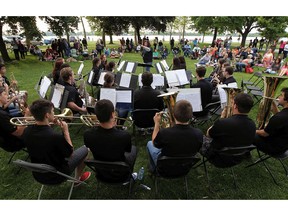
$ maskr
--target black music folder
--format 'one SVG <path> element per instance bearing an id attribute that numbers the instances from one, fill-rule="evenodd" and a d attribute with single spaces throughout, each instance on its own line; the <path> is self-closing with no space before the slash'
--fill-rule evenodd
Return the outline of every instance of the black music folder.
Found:
<path id="1" fill-rule="evenodd" d="M 115 82 L 119 87 L 126 88 L 134 89 L 134 91 L 137 87 L 138 77 L 138 75 L 127 73 L 122 73 L 118 72 L 116 75 Z"/>

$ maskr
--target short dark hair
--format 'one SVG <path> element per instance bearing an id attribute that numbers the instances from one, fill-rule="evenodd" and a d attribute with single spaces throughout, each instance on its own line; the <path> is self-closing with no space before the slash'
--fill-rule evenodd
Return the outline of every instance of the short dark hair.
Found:
<path id="1" fill-rule="evenodd" d="M 67 67 L 71 67 L 68 63 L 64 63 L 60 66 L 60 70 L 62 70 L 62 69 Z"/>
<path id="2" fill-rule="evenodd" d="M 249 113 L 252 108 L 254 104 L 252 97 L 248 94 L 244 93 L 240 93 L 236 95 L 234 99 L 234 104 L 236 104 L 238 108 L 239 113 Z"/>
<path id="3" fill-rule="evenodd" d="M 7 90 L 4 88 L 6 87 L 2 87 L 1 85 L 0 90 L 0 95 Z"/>
<path id="4" fill-rule="evenodd" d="M 111 87 L 114 82 L 114 74 L 110 72 L 107 72 L 104 77 L 104 82 L 103 87 Z"/>
<path id="5" fill-rule="evenodd" d="M 108 71 L 112 72 L 114 68 L 116 65 L 117 64 L 113 61 L 110 61 L 107 65 L 106 63 L 105 70 Z"/>
<path id="6" fill-rule="evenodd" d="M 6 67 L 4 66 L 6 65 L 1 63 L 0 65 L 0 69 L 1 71 L 2 67 Z"/>
<path id="7" fill-rule="evenodd" d="M 281 89 L 281 92 L 285 93 L 284 94 L 284 100 L 288 102 L 288 88 L 286 87 L 285 87 Z"/>
<path id="8" fill-rule="evenodd" d="M 193 115 L 193 111 L 192 106 L 190 102 L 185 100 L 180 100 L 175 104 L 174 111 L 174 116 L 176 120 L 182 123 L 185 123 L 192 119 Z"/>
<path id="9" fill-rule="evenodd" d="M 153 74 L 150 72 L 143 72 L 141 78 L 143 85 L 144 86 L 150 86 L 152 84 L 153 80 Z"/>
<path id="10" fill-rule="evenodd" d="M 225 70 L 229 75 L 233 75 L 234 70 L 232 66 L 227 66 L 226 68 L 225 66 Z"/>
<path id="11" fill-rule="evenodd" d="M 31 113 L 32 114 L 36 121 L 43 121 L 47 113 L 51 113 L 51 111 L 54 106 L 52 102 L 48 100 L 44 99 L 39 99 L 35 101 L 30 105 L 29 109 Z"/>
<path id="12" fill-rule="evenodd" d="M 61 68 L 60 74 L 63 80 L 64 81 L 68 81 L 70 76 L 72 76 L 73 72 L 71 67 L 66 67 L 62 69 Z"/>
<path id="13" fill-rule="evenodd" d="M 105 99 L 102 99 L 97 102 L 95 106 L 95 113 L 100 123 L 104 123 L 109 121 L 113 112 L 114 112 L 114 107 L 113 103 L 109 100 Z"/>
<path id="14" fill-rule="evenodd" d="M 196 68 L 196 73 L 197 73 L 200 78 L 201 76 L 201 78 L 205 76 L 206 72 L 206 68 L 204 66 L 200 66 Z"/>

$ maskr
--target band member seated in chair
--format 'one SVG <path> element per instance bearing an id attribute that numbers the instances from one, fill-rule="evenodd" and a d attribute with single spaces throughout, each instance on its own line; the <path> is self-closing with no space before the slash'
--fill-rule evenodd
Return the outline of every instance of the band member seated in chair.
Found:
<path id="1" fill-rule="evenodd" d="M 136 147 L 132 146 L 131 139 L 131 135 L 127 131 L 119 130 L 115 128 L 116 120 L 116 116 L 114 106 L 110 100 L 102 99 L 97 102 L 95 106 L 95 113 L 100 123 L 98 127 L 91 128 L 84 133 L 84 143 L 90 150 L 93 154 L 95 160 L 110 161 L 122 161 L 126 162 L 130 165 L 131 169 L 133 169 L 137 154 Z"/>
<path id="2" fill-rule="evenodd" d="M 69 92 L 67 103 L 66 107 L 70 108 L 73 112 L 74 114 L 79 113 L 86 113 L 87 111 L 85 107 L 83 107 L 83 102 L 80 97 L 80 95 L 75 86 L 74 85 L 74 73 L 70 67 L 65 67 L 67 68 L 63 68 L 60 73 L 64 83 L 65 89 L 65 90 Z"/>
<path id="3" fill-rule="evenodd" d="M 208 112 L 209 111 L 204 110 L 205 106 L 211 102 L 212 100 L 212 94 L 213 88 L 212 83 L 208 81 L 205 79 L 206 69 L 204 66 L 200 66 L 196 68 L 196 77 L 198 81 L 197 83 L 191 86 L 191 88 L 200 88 L 201 93 L 201 97 L 202 107 L 203 111 L 199 112 L 194 112 L 193 115 L 197 117 L 201 116 L 205 116 Z"/>
<path id="4" fill-rule="evenodd" d="M 254 143 L 257 147 L 257 148 L 265 153 L 272 155 L 275 154 L 280 154 L 285 152 L 288 148 L 288 87 L 281 89 L 281 95 L 278 97 L 279 101 L 279 105 L 283 106 L 283 108 L 280 112 L 277 106 L 273 102 L 273 110 L 276 114 L 271 117 L 266 127 L 260 130 L 256 130 L 256 135 Z"/>
<path id="5" fill-rule="evenodd" d="M 0 87 L 0 137 L 3 139 L 3 143 L 1 143 L 0 147 L 4 149 L 5 151 L 12 152 L 18 151 L 25 147 L 25 146 L 21 138 L 21 136 L 25 128 L 24 126 L 15 126 L 10 123 L 11 116 L 10 116 L 9 112 L 5 111 L 3 108 L 4 105 L 8 103 L 8 95 L 4 87 Z M 28 115 L 28 111 L 27 114 L 25 115 Z"/>
<path id="6" fill-rule="evenodd" d="M 76 169 L 75 178 L 85 181 L 90 177 L 91 173 L 87 172 L 82 173 L 85 167 L 84 160 L 86 159 L 88 152 L 88 147 L 83 146 L 73 151 L 73 145 L 70 137 L 67 123 L 54 118 L 54 108 L 52 102 L 42 99 L 34 101 L 30 107 L 30 111 L 35 119 L 35 125 L 28 126 L 24 131 L 23 136 L 24 143 L 26 144 L 32 163 L 42 163 L 50 165 L 56 168 L 57 170 L 69 175 Z M 53 176 L 37 174 L 38 178 L 49 183 L 60 181 L 62 177 L 58 175 Z M 51 127 L 49 123 L 53 123 L 61 127 L 62 133 L 55 132 Z"/>
<path id="7" fill-rule="evenodd" d="M 194 156 L 199 150 L 203 142 L 203 134 L 200 129 L 194 128 L 190 125 L 190 121 L 192 117 L 192 105 L 188 101 L 184 100 L 179 100 L 175 105 L 173 114 L 175 118 L 175 125 L 170 128 L 160 129 L 161 113 L 155 113 L 154 120 L 155 124 L 154 129 L 152 136 L 152 141 L 147 142 L 147 148 L 149 156 L 150 162 L 150 171 L 154 172 L 157 164 L 157 160 L 160 155 L 163 156 L 177 157 L 178 156 Z"/>
<path id="8" fill-rule="evenodd" d="M 211 163 L 218 167 L 222 167 L 231 166 L 236 164 L 244 158 L 242 157 L 237 158 L 235 157 L 231 158 L 230 156 L 219 156 L 215 151 L 219 150 L 225 147 L 243 147 L 248 146 L 252 144 L 254 139 L 256 127 L 254 122 L 247 116 L 253 106 L 253 100 L 251 96 L 243 93 L 240 93 L 236 95 L 232 104 L 233 114 L 230 118 L 222 118 L 216 121 L 213 126 L 208 129 L 206 136 L 213 139 L 210 144 L 209 139 L 205 139 L 205 140 L 200 153 L 206 157 L 209 161 Z M 221 117 L 226 116 L 223 112 Z M 222 111 L 225 112 L 226 108 Z"/>
<path id="9" fill-rule="evenodd" d="M 156 90 L 154 90 L 151 86 L 151 85 L 153 81 L 153 74 L 149 72 L 144 72 L 142 75 L 141 79 L 143 84 L 143 87 L 140 89 L 135 91 L 134 96 L 134 109 L 151 109 L 155 108 L 156 109 L 163 110 L 164 106 L 163 103 L 163 99 L 156 96 L 160 95 L 160 91 Z"/>

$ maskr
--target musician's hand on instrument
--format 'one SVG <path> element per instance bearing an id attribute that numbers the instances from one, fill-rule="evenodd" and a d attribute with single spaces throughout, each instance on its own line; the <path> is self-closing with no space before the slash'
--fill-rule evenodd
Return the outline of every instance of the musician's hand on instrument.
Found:
<path id="1" fill-rule="evenodd" d="M 225 107 L 221 113 L 221 117 L 219 118 L 226 118 L 227 114 L 227 107 Z"/>
<path id="2" fill-rule="evenodd" d="M 161 118 L 161 112 L 158 112 L 157 114 L 156 112 L 153 118 L 155 124 L 160 124 Z"/>

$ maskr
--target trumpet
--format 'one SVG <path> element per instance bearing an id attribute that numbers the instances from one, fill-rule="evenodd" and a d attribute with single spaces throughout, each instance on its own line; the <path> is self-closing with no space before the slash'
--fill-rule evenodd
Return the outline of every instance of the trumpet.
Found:
<path id="1" fill-rule="evenodd" d="M 24 126 L 35 125 L 36 123 L 35 118 L 31 116 L 32 117 L 14 117 L 10 119 L 10 123 L 13 125 L 18 126 Z M 60 121 L 67 119 L 65 120 L 71 121 L 74 119 L 78 119 L 81 117 L 77 117 L 73 116 L 73 113 L 71 109 L 67 108 L 65 108 L 62 113 L 58 115 L 54 115 L 55 119 L 62 120 Z M 71 125 L 83 125 L 83 122 L 79 123 L 69 122 L 66 124 Z M 52 122 L 51 124 L 53 124 Z"/>

